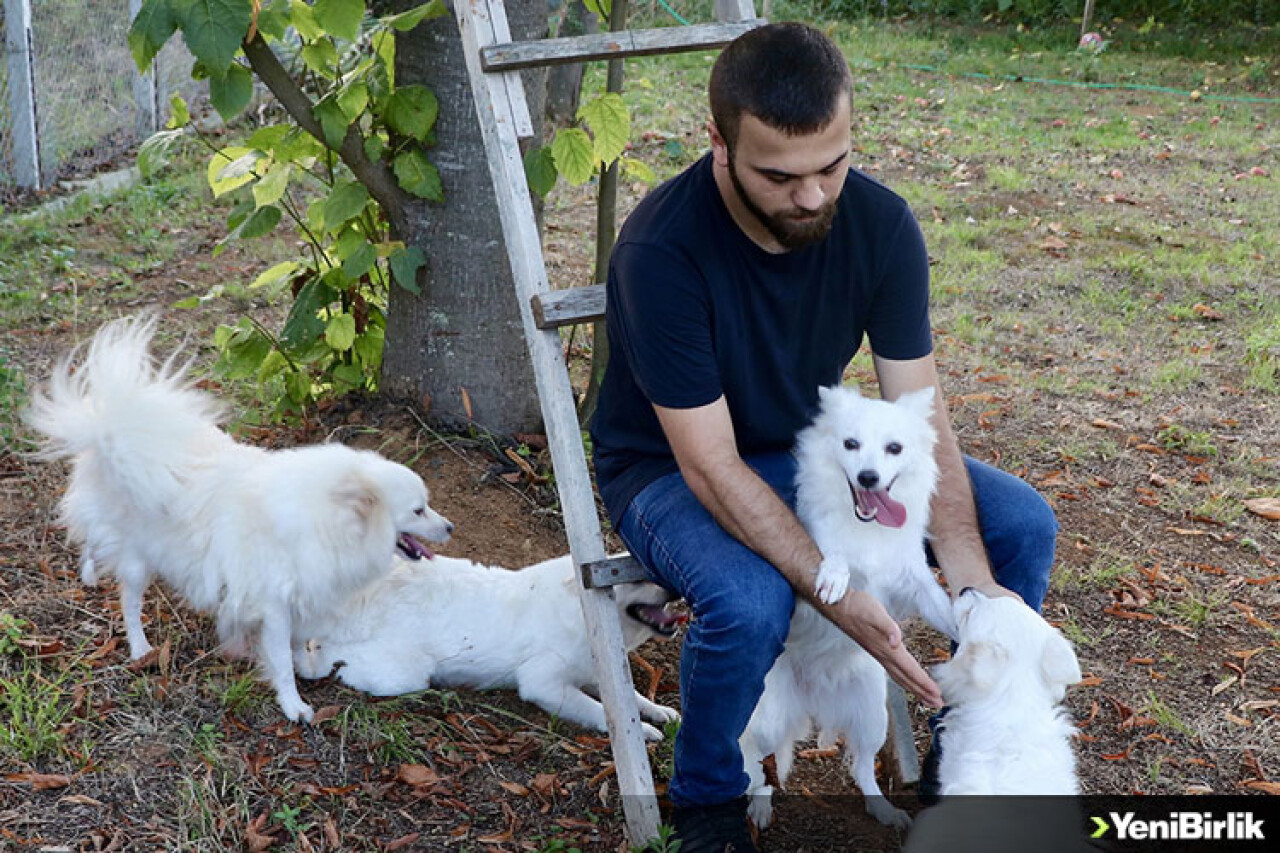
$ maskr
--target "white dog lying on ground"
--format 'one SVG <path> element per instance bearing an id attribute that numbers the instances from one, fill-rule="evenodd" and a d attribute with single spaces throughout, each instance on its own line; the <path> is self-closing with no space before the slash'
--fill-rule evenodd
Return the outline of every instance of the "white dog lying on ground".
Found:
<path id="1" fill-rule="evenodd" d="M 1067 687 L 1082 680 L 1081 669 L 1071 645 L 1062 634 L 1020 600 L 1005 596 L 989 597 L 974 589 L 965 589 L 954 604 L 960 641 L 953 659 L 934 668 L 934 675 L 949 709 L 939 725 L 941 752 L 939 768 L 940 795 L 1073 795 L 1079 792 L 1071 739 L 1074 731 L 1067 712 L 1060 705 Z"/>
<path id="2" fill-rule="evenodd" d="M 842 597 L 850 586 L 872 593 L 899 620 L 918 615 L 949 636 L 955 636 L 950 600 L 927 565 L 924 547 L 931 498 L 938 474 L 932 453 L 937 436 L 930 423 L 933 389 L 906 394 L 893 403 L 866 398 L 853 389 L 823 388 L 817 418 L 797 436 L 797 514 L 825 556 L 817 579 L 818 596 L 831 603 Z M 874 760 L 887 735 L 886 672 L 868 653 L 805 602 L 797 601 L 785 649 L 766 678 L 764 692 L 740 741 L 750 779 L 750 816 L 761 830 L 772 821 L 771 788 L 766 782 L 760 761 L 774 753 L 779 783 L 784 784 L 791 769 L 795 742 L 809 735 L 815 723 L 825 745 L 843 736 L 850 773 L 864 795 L 868 812 L 882 823 L 905 828 L 911 820 L 884 797 L 874 775 Z"/>
<path id="3" fill-rule="evenodd" d="M 256 640 L 256 656 L 288 719 L 310 721 L 314 712 L 298 695 L 290 654 L 296 626 L 316 620 L 369 580 L 385 574 L 396 551 L 414 559 L 431 554 L 420 540 L 446 541 L 453 526 L 428 506 L 428 490 L 415 472 L 376 454 L 336 444 L 272 451 L 238 443 L 217 427 L 220 407 L 213 398 L 195 388 L 172 358 L 157 367 L 148 349 L 157 323 L 146 316 L 104 324 L 86 350 L 79 350 L 57 365 L 46 388 L 34 396 L 25 418 L 44 438 L 42 457 L 71 459 L 73 472 L 60 508 L 72 541 L 82 546 L 82 580 L 92 586 L 101 567 L 116 575 L 131 656 L 136 659 L 152 651 L 142 625 L 142 599 L 152 577 L 158 575 L 199 611 L 216 612 L 219 636 L 226 648 L 242 653 Z"/>
<path id="4" fill-rule="evenodd" d="M 566 555 L 515 571 L 442 556 L 413 563 L 398 561 L 390 575 L 364 588 L 347 602 L 342 618 L 321 626 L 295 653 L 295 670 L 304 678 L 321 678 L 337 668 L 336 677 L 351 687 L 378 695 L 398 695 L 437 686 L 466 686 L 480 689 L 516 687 L 520 697 L 563 719 L 601 731 L 607 730 L 603 706 L 582 688 L 596 689 L 596 680 L 571 557 Z M 669 637 L 686 617 L 668 610 L 673 595 L 653 583 L 630 583 L 614 587 L 625 643 L 630 652 L 653 636 Z M 660 725 L 679 718 L 676 711 L 635 694 L 641 716 Z M 662 740 L 663 733 L 650 724 L 641 724 L 647 740 Z"/>

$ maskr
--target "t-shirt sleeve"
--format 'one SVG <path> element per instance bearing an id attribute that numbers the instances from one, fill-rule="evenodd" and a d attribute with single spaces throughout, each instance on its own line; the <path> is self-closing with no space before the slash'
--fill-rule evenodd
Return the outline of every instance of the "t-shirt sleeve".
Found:
<path id="1" fill-rule="evenodd" d="M 895 360 L 910 360 L 923 357 L 932 352 L 932 333 L 928 306 L 929 296 L 929 263 L 924 239 L 918 224 L 905 205 L 900 219 L 887 244 L 887 250 L 882 256 L 871 308 L 867 318 L 866 331 L 872 351 L 880 357 Z"/>
<path id="2" fill-rule="evenodd" d="M 660 247 L 646 244 L 624 243 L 616 246 L 611 258 L 610 311 L 614 336 L 609 343 L 627 362 L 639 388 L 652 404 L 668 408 L 691 408 L 712 403 L 723 394 L 712 339 L 711 307 L 701 275 L 692 265 Z"/>

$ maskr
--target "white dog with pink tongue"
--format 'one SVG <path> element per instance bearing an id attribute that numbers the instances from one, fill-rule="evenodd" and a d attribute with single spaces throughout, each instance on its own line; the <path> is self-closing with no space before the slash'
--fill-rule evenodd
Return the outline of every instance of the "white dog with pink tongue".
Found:
<path id="1" fill-rule="evenodd" d="M 865 398 L 851 388 L 821 388 L 818 416 L 797 438 L 797 513 L 824 556 L 815 584 L 818 597 L 828 604 L 840 600 L 850 587 L 870 592 L 896 620 L 919 616 L 952 639 L 956 632 L 951 602 L 927 564 L 925 550 L 930 501 L 939 474 L 932 455 L 937 436 L 931 424 L 933 389 L 906 394 L 894 402 Z M 866 651 L 805 602 L 797 601 L 784 650 L 766 677 L 764 692 L 741 740 L 752 796 L 749 814 L 761 830 L 772 821 L 771 788 L 765 781 L 761 760 L 775 754 L 778 780 L 784 785 L 791 768 L 795 743 L 817 729 L 823 746 L 843 737 L 850 773 L 865 797 L 867 811 L 881 823 L 905 828 L 911 820 L 884 797 L 874 777 L 874 759 L 887 734 L 886 671 Z"/>

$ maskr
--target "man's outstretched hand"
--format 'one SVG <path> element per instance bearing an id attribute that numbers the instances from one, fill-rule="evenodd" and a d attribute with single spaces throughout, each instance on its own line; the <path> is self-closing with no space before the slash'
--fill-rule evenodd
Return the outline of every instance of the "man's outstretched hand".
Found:
<path id="1" fill-rule="evenodd" d="M 857 642 L 881 664 L 892 679 L 928 706 L 942 707 L 942 698 L 938 686 L 915 659 L 903 644 L 901 628 L 891 617 L 879 601 L 863 590 L 850 590 L 835 604 L 822 606 L 822 612 L 839 628 Z"/>

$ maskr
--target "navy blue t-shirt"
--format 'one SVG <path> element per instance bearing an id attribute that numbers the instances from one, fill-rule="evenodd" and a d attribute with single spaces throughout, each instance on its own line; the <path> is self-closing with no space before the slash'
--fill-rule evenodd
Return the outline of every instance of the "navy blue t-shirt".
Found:
<path id="1" fill-rule="evenodd" d="M 928 306 L 928 258 L 919 227 L 903 199 L 873 179 L 850 169 L 830 233 L 820 242 L 784 254 L 769 254 L 749 239 L 734 222 L 715 184 L 709 155 L 649 194 L 627 219 L 612 254 L 607 285 L 607 328 L 612 351 L 591 427 L 598 487 L 615 525 L 634 496 L 653 480 L 679 469 L 652 406 L 692 409 L 725 397 L 741 455 L 786 450 L 816 410 L 818 387 L 836 384 L 866 335 L 876 355 L 902 361 L 927 356 L 932 348 Z"/>

